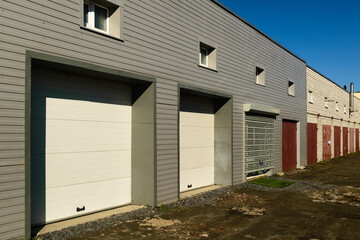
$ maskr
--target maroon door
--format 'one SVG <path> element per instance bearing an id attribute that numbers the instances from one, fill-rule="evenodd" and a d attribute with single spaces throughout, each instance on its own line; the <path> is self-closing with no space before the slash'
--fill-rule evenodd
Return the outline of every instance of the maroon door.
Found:
<path id="1" fill-rule="evenodd" d="M 339 157 L 341 154 L 341 127 L 337 126 L 334 126 L 334 157 Z"/>
<path id="2" fill-rule="evenodd" d="M 323 125 L 323 160 L 330 160 L 331 158 L 331 126 L 329 125 Z"/>
<path id="3" fill-rule="evenodd" d="M 350 153 L 353 153 L 355 151 L 354 144 L 354 136 L 355 138 L 354 133 L 354 128 L 350 128 Z"/>
<path id="4" fill-rule="evenodd" d="M 284 172 L 294 170 L 296 169 L 297 161 L 297 123 L 295 122 L 287 121 L 283 120 L 282 127 L 282 167 Z"/>
<path id="5" fill-rule="evenodd" d="M 348 129 L 347 127 L 343 127 L 343 155 L 349 154 L 348 153 Z"/>
<path id="6" fill-rule="evenodd" d="M 360 150 L 359 141 L 359 129 L 356 129 L 356 151 L 358 152 Z"/>
<path id="7" fill-rule="evenodd" d="M 317 124 L 312 123 L 308 123 L 307 126 L 307 164 L 309 165 L 313 164 L 317 162 Z"/>

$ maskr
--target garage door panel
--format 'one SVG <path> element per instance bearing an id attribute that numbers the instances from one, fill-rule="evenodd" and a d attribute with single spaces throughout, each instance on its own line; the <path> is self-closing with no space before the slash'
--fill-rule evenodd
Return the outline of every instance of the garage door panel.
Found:
<path id="1" fill-rule="evenodd" d="M 205 127 L 214 128 L 214 115 L 212 114 L 201 113 L 185 112 L 180 112 L 180 126 L 199 127 Z"/>
<path id="2" fill-rule="evenodd" d="M 214 132 L 213 128 L 195 127 L 181 127 L 180 136 L 180 141 L 182 148 L 189 148 L 214 147 Z"/>
<path id="3" fill-rule="evenodd" d="M 46 191 L 37 191 L 33 192 L 33 199 L 37 199 L 37 201 L 44 201 L 44 196 L 46 199 L 46 204 L 37 206 L 32 210 L 37 212 L 39 214 L 35 214 L 32 221 L 39 223 L 46 221 L 47 222 L 69 217 L 108 208 L 115 206 L 127 204 L 131 202 L 130 192 L 131 192 L 131 178 L 123 178 L 119 179 L 81 184 L 51 188 L 47 188 Z M 75 208 L 85 206 L 85 211 L 77 212 Z M 119 186 L 115 192 L 111 186 Z"/>
<path id="4" fill-rule="evenodd" d="M 212 147 L 207 147 L 209 148 L 204 148 L 196 149 L 190 148 L 186 149 L 182 149 L 180 156 L 180 162 L 181 162 L 180 166 L 180 170 L 184 170 L 193 168 L 206 167 L 213 166 L 214 164 L 214 148 Z"/>
<path id="5" fill-rule="evenodd" d="M 205 177 L 204 176 L 214 175 L 214 166 L 210 166 L 212 167 L 193 168 L 193 169 L 184 170 L 180 172 L 180 179 L 182 179 L 180 186 L 180 191 L 182 192 L 187 190 L 191 190 L 202 187 L 212 185 L 214 184 L 214 179 Z M 192 186 L 191 188 L 187 188 L 190 183 Z"/>
<path id="6" fill-rule="evenodd" d="M 131 177 L 131 156 L 130 152 L 120 151 L 116 151 L 114 152 L 97 152 L 87 153 L 65 154 L 50 154 L 46 155 L 46 174 L 47 172 L 46 181 L 47 187 L 55 187 L 65 185 L 78 184 L 96 181 L 101 181 L 119 178 L 119 176 L 126 177 Z M 102 164 L 98 164 L 100 160 Z"/>
<path id="7" fill-rule="evenodd" d="M 46 149 L 46 153 L 53 153 L 75 152 L 94 151 L 103 151 L 126 150 L 131 150 L 131 123 L 125 123 L 111 124 L 100 122 L 96 123 L 92 122 L 76 121 L 69 121 L 47 120 Z"/>

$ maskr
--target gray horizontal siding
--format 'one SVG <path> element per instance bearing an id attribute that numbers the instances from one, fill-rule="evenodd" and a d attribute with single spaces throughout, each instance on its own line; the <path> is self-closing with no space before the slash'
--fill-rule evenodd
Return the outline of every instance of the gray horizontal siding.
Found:
<path id="1" fill-rule="evenodd" d="M 150 76 L 157 78 L 156 100 L 157 162 L 157 196 L 158 204 L 174 201 L 178 196 L 178 139 L 177 135 L 178 101 L 177 83 L 180 83 L 232 95 L 234 111 L 233 118 L 233 167 L 234 183 L 240 183 L 243 179 L 243 119 L 242 104 L 250 102 L 271 105 L 281 110 L 281 114 L 276 122 L 276 152 L 275 169 L 281 172 L 281 118 L 301 121 L 301 129 L 306 129 L 305 80 L 305 64 L 277 45 L 215 4 L 207 0 L 191 1 L 147 1 L 127 0 L 124 10 L 124 43 L 79 28 L 79 1 L 13 1 L 5 0 L 0 2 L 1 13 L 0 20 L 0 125 L 0 171 L 10 179 L 18 177 L 17 173 L 12 173 L 12 167 L 24 167 L 24 119 L 25 51 L 30 50 L 42 52 Z M 198 67 L 198 37 L 206 38 L 217 45 L 217 67 L 218 73 Z M 17 199 L 23 196 L 23 178 L 5 184 L 2 196 L 6 193 L 7 199 L 0 203 L 0 211 L 10 203 L 9 199 Z M 7 226 L 7 230 L 0 233 L 0 237 L 23 234 L 23 212 L 14 212 L 9 215 L 14 221 L 12 227 Z M 255 62 L 266 67 L 266 88 L 254 84 Z M 301 132 L 301 155 L 302 163 L 306 163 L 306 131 Z M 296 97 L 287 96 L 287 78 L 295 81 Z"/>

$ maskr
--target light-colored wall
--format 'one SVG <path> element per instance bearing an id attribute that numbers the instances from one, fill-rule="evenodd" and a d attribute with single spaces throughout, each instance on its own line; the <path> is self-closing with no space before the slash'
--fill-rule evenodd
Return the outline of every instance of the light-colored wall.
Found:
<path id="1" fill-rule="evenodd" d="M 310 103 L 307 97 L 307 119 L 309 123 L 318 123 L 317 150 L 318 161 L 323 161 L 323 148 L 322 125 L 332 125 L 331 146 L 332 158 L 334 155 L 334 126 L 353 128 L 360 129 L 360 99 L 355 98 L 354 102 L 355 106 L 355 112 L 349 114 L 349 92 L 348 92 L 315 70 L 309 67 L 306 68 L 307 88 L 307 96 L 311 90 L 313 93 L 313 103 Z M 341 132 L 341 154 L 343 154 L 343 136 Z M 327 97 L 330 102 L 328 102 L 328 108 L 325 108 L 325 97 Z M 339 111 L 336 111 L 336 101 L 338 101 Z M 348 146 L 350 151 L 350 135 L 349 133 Z M 346 105 L 346 113 L 344 113 L 344 105 Z M 354 142 L 356 145 L 356 139 L 354 136 Z"/>
<path id="2" fill-rule="evenodd" d="M 156 194 L 157 204 L 175 201 L 178 195 L 178 83 L 187 84 L 217 92 L 233 95 L 233 183 L 237 184 L 243 182 L 243 103 L 263 103 L 280 109 L 281 113 L 276 119 L 275 140 L 275 172 L 281 171 L 282 163 L 282 118 L 300 121 L 301 129 L 306 129 L 306 94 L 305 63 L 294 56 L 275 43 L 210 0 L 186 1 L 148 1 L 126 0 L 124 8 L 123 42 L 79 28 L 79 1 L 27 1 L 0 1 L 1 22 L 0 35 L 0 166 L 0 206 L 2 214 L 0 218 L 0 238 L 24 237 L 24 202 L 25 182 L 24 173 L 25 145 L 24 130 L 25 86 L 25 56 L 26 50 L 41 52 L 153 77 L 156 77 L 156 129 L 157 139 Z M 217 44 L 217 72 L 198 67 L 198 40 L 204 38 Z M 255 64 L 263 65 L 266 70 L 266 87 L 255 84 Z M 306 130 L 300 133 L 300 155 L 301 165 L 306 164 Z M 288 95 L 288 80 L 295 83 L 295 97 Z"/>

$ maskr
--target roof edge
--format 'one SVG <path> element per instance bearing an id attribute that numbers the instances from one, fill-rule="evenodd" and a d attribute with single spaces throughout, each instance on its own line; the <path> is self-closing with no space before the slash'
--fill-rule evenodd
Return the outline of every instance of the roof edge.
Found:
<path id="1" fill-rule="evenodd" d="M 244 23 L 246 24 L 274 43 L 298 59 L 305 63 L 306 63 L 306 61 L 295 54 L 276 41 L 253 25 L 231 10 L 217 0 L 209 0 L 214 3 L 226 11 L 240 20 Z"/>
<path id="2" fill-rule="evenodd" d="M 308 65 L 306 65 L 306 67 L 312 70 L 318 74 L 325 78 L 329 81 L 331 82 L 340 88 L 344 91 L 348 93 L 351 93 L 347 90 L 346 90 L 337 83 L 332 80 L 321 73 L 310 66 Z"/>

